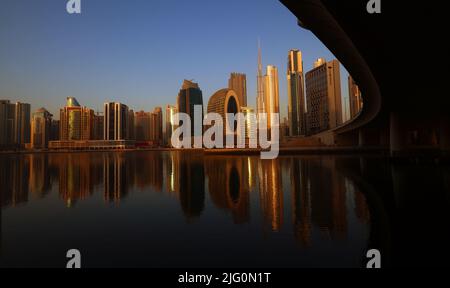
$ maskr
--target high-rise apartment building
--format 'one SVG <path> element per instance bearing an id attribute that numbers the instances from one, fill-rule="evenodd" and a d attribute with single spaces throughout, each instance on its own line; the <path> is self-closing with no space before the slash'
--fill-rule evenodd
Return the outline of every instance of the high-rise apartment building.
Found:
<path id="1" fill-rule="evenodd" d="M 247 106 L 247 87 L 246 74 L 238 73 L 231 73 L 228 83 L 228 88 L 233 90 L 235 91 L 239 101 L 240 105 L 243 107 Z"/>
<path id="2" fill-rule="evenodd" d="M 240 129 L 245 131 L 245 139 L 246 147 L 248 147 L 250 143 L 257 143 L 257 128 L 256 117 L 254 109 L 250 107 L 241 107 L 241 111 L 240 111 L 244 116 L 245 122 L 240 124 L 245 126 Z"/>
<path id="3" fill-rule="evenodd" d="M 306 130 L 305 119 L 304 117 L 305 111 L 304 82 L 303 70 L 302 53 L 298 50 L 290 50 L 288 54 L 287 77 L 288 106 L 289 134 L 291 136 L 305 135 Z"/>
<path id="4" fill-rule="evenodd" d="M 162 118 L 162 108 L 157 106 L 151 114 L 151 120 L 150 135 L 150 139 L 154 144 L 158 146 L 162 144 L 163 137 L 163 133 L 162 124 L 163 123 Z"/>
<path id="5" fill-rule="evenodd" d="M 82 107 L 74 97 L 68 97 L 66 102 L 66 106 L 60 109 L 60 140 L 66 141 L 89 140 L 93 138 L 94 115 L 94 111 L 86 107 Z"/>
<path id="6" fill-rule="evenodd" d="M 339 62 L 335 60 L 328 62 L 321 58 L 316 61 L 314 65 L 315 68 L 306 73 L 305 77 L 307 106 L 308 114 L 308 134 L 314 134 L 325 130 L 332 129 L 342 124 L 342 106 Z"/>
<path id="7" fill-rule="evenodd" d="M 135 113 L 135 135 L 136 141 L 141 142 L 146 142 L 150 141 L 151 119 L 151 113 L 149 113 L 142 111 L 140 111 Z"/>
<path id="8" fill-rule="evenodd" d="M 33 113 L 31 121 L 31 145 L 33 149 L 43 149 L 48 148 L 48 143 L 51 139 L 52 119 L 53 115 L 44 108 L 41 108 Z"/>
<path id="9" fill-rule="evenodd" d="M 0 100 L 0 146 L 4 147 L 15 148 L 24 148 L 26 143 L 30 143 L 30 104 L 18 102 L 14 104 L 7 100 Z"/>

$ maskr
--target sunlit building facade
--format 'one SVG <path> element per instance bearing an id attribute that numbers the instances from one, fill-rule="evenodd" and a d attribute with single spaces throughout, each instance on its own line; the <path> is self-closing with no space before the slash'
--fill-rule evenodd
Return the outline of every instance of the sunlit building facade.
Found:
<path id="1" fill-rule="evenodd" d="M 228 113 L 235 114 L 240 112 L 239 108 L 240 104 L 238 97 L 235 91 L 231 89 L 221 89 L 214 93 L 210 98 L 207 109 L 208 113 L 216 113 L 220 115 L 223 120 L 223 136 L 226 138 L 227 134 L 232 135 L 237 135 L 238 130 L 235 122 L 228 118 Z M 226 122 L 231 130 L 227 131 L 227 126 Z"/>
<path id="2" fill-rule="evenodd" d="M 308 133 L 313 134 L 321 132 L 326 130 L 335 128 L 341 125 L 343 120 L 342 115 L 342 106 L 339 62 L 335 60 L 327 62 L 323 59 L 318 59 L 314 65 L 315 68 L 306 73 L 305 79 L 306 89 L 306 96 L 308 116 Z"/>
<path id="3" fill-rule="evenodd" d="M 82 107 L 74 97 L 68 97 L 67 99 L 66 106 L 60 110 L 60 140 L 66 141 L 89 140 L 93 139 L 94 129 L 94 111 L 86 107 Z"/>
<path id="4" fill-rule="evenodd" d="M 271 114 L 275 113 L 279 113 L 279 90 L 278 71 L 277 67 L 272 65 L 268 65 L 266 69 L 266 74 L 264 78 L 264 82 L 265 86 L 264 93 L 265 100 L 264 102 L 265 108 L 264 112 L 267 113 L 267 123 L 268 129 L 271 129 L 274 120 L 273 117 L 277 117 Z M 280 122 L 278 118 L 278 123 Z M 279 114 L 278 117 L 279 119 Z"/>
<path id="5" fill-rule="evenodd" d="M 349 94 L 350 114 L 350 118 L 352 119 L 356 117 L 360 112 L 363 106 L 363 104 L 361 96 L 361 92 L 358 86 L 354 80 L 351 76 L 348 76 L 348 90 Z"/>

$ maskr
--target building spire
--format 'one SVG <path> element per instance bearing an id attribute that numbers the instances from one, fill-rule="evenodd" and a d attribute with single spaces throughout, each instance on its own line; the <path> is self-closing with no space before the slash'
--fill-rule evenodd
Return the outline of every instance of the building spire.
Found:
<path id="1" fill-rule="evenodd" d="M 257 111 L 258 115 L 264 112 L 264 81 L 262 69 L 262 60 L 261 45 L 259 37 L 258 39 L 258 62 L 257 83 L 257 104 Z"/>
<path id="2" fill-rule="evenodd" d="M 261 46 L 260 39 L 258 36 L 258 77 L 262 76 L 262 63 Z"/>

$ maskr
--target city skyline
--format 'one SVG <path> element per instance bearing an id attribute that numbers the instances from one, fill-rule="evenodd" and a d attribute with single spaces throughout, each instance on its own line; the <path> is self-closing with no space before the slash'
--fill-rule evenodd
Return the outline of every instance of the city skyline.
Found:
<path id="1" fill-rule="evenodd" d="M 84 4 L 85 13 L 78 18 L 67 15 L 64 11 L 58 13 L 59 6 L 51 1 L 42 1 L 38 4 L 28 3 L 26 10 L 22 1 L 5 2 L 7 15 L 0 14 L 6 23 L 16 26 L 16 32 L 22 31 L 26 34 L 34 33 L 34 41 L 43 37 L 37 50 L 32 39 L 0 29 L 0 36 L 8 44 L 0 47 L 0 55 L 10 55 L 0 70 L 0 98 L 30 103 L 32 112 L 41 107 L 42 102 L 49 104 L 45 107 L 57 120 L 66 97 L 73 96 L 95 111 L 102 110 L 104 101 L 126 102 L 130 109 L 150 111 L 154 107 L 163 107 L 168 104 L 175 103 L 181 79 L 192 79 L 201 86 L 205 97 L 209 97 L 220 87 L 226 87 L 229 74 L 234 71 L 247 74 L 248 106 L 256 108 L 256 96 L 257 38 L 261 39 L 263 66 L 274 65 L 283 71 L 286 67 L 285 52 L 291 49 L 300 49 L 304 55 L 305 69 L 311 68 L 316 57 L 335 58 L 325 46 L 309 32 L 295 28 L 296 19 L 280 3 L 269 1 L 258 1 L 258 11 L 251 11 L 249 16 L 246 8 L 253 6 L 255 1 L 233 1 L 211 7 L 202 1 L 184 7 L 184 3 L 174 7 L 174 1 L 155 2 L 149 3 L 139 1 L 126 7 L 115 0 L 101 13 L 99 1 L 90 1 Z M 201 19 L 190 21 L 188 27 L 180 28 L 187 16 L 176 19 L 174 24 L 166 25 L 164 17 L 180 14 L 180 5 L 193 13 L 200 6 L 208 11 L 213 10 L 233 11 L 237 18 L 236 23 L 221 23 L 213 21 L 209 29 L 202 28 L 200 23 L 213 17 L 208 15 L 198 15 Z M 282 78 L 280 82 L 280 110 L 282 117 L 287 115 L 287 95 L 286 80 Z M 238 35 L 238 39 L 231 50 L 224 45 L 212 44 L 216 38 L 233 38 L 238 27 L 247 35 Z M 114 34 L 103 30 L 105 25 L 116 25 L 114 16 L 122 15 L 123 22 Z M 62 23 L 58 29 L 44 25 L 39 19 L 47 14 L 52 19 Z M 184 29 L 189 29 L 194 33 L 188 33 L 192 48 L 185 44 L 181 49 L 176 44 L 178 40 L 185 41 Z M 344 90 L 342 95 L 348 95 L 346 86 L 342 85 Z M 118 38 L 123 37 L 129 41 L 125 44 Z M 272 16 L 273 21 L 265 21 L 268 15 Z M 165 27 L 156 31 L 154 26 Z M 26 14 L 27 21 L 21 21 Z M 255 21 L 246 21 L 247 17 Z M 134 19 L 129 18 L 132 12 Z M 347 79 L 344 72 L 342 78 Z M 140 11 L 145 10 L 148 15 Z"/>

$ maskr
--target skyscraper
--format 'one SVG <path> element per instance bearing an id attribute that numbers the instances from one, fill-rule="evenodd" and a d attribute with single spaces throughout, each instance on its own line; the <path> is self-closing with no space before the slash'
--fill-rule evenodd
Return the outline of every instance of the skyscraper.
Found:
<path id="1" fill-rule="evenodd" d="M 314 65 L 315 68 L 305 74 L 307 108 L 308 112 L 308 132 L 311 134 L 317 133 L 325 130 L 332 129 L 342 124 L 342 109 L 339 62 L 335 60 L 327 62 L 323 59 L 318 59 Z"/>
<path id="2" fill-rule="evenodd" d="M 81 107 L 77 100 L 73 97 L 68 97 L 66 102 L 66 106 L 60 110 L 60 140 L 91 140 L 93 136 L 94 115 L 94 111 L 86 107 Z"/>
<path id="3" fill-rule="evenodd" d="M 184 80 L 182 87 L 178 95 L 177 102 L 177 108 L 179 113 L 185 113 L 189 115 L 191 120 L 191 136 L 195 137 L 200 137 L 203 135 L 195 135 L 194 126 L 195 117 L 194 116 L 194 106 L 197 105 L 203 106 L 202 92 L 198 84 L 188 80 Z M 202 109 L 202 118 L 196 120 L 203 122 L 203 108 Z"/>
<path id="4" fill-rule="evenodd" d="M 31 108 L 30 104 L 17 102 L 15 105 L 14 133 L 14 144 L 22 148 L 28 143 L 30 143 L 30 112 Z"/>
<path id="5" fill-rule="evenodd" d="M 234 90 L 236 93 L 241 107 L 243 107 L 247 106 L 247 90 L 246 75 L 241 73 L 231 73 L 229 80 L 229 83 L 228 88 Z"/>
<path id="6" fill-rule="evenodd" d="M 268 129 L 270 130 L 272 126 L 272 113 L 279 113 L 279 90 L 278 71 L 277 67 L 272 65 L 268 65 L 266 70 L 266 74 L 264 77 L 265 88 L 264 91 L 264 108 L 265 106 L 264 112 L 267 113 L 267 121 Z M 278 118 L 278 123 L 280 122 Z"/>
<path id="7" fill-rule="evenodd" d="M 304 83 L 303 69 L 302 54 L 299 50 L 290 50 L 288 56 L 287 76 L 288 108 L 289 130 L 289 135 L 292 136 L 305 135 L 305 122 L 304 118 L 305 110 Z"/>
<path id="8" fill-rule="evenodd" d="M 18 102 L 14 104 L 7 100 L 0 100 L 0 147 L 7 148 L 5 147 L 14 148 L 24 148 L 25 144 L 30 143 L 30 104 Z"/>
<path id="9" fill-rule="evenodd" d="M 165 122 L 165 145 L 172 147 L 171 140 L 172 135 L 174 130 L 176 129 L 176 125 L 171 124 L 175 122 L 175 114 L 178 113 L 177 109 L 175 106 L 167 105 L 166 109 Z"/>
<path id="10" fill-rule="evenodd" d="M 257 109 L 257 115 L 259 116 L 260 113 L 264 113 L 265 112 L 265 108 L 264 101 L 265 100 L 264 93 L 264 86 L 265 86 L 264 82 L 264 78 L 262 70 L 262 62 L 261 47 L 259 41 L 258 42 L 258 60 L 257 81 L 257 97 L 256 101 Z"/>
<path id="11" fill-rule="evenodd" d="M 50 139 L 51 134 L 52 122 L 52 117 L 53 115 L 48 112 L 45 108 L 41 108 L 33 113 L 31 123 L 31 143 L 33 149 L 43 149 L 48 148 L 48 143 Z"/>
<path id="12" fill-rule="evenodd" d="M 348 90 L 349 94 L 350 114 L 350 119 L 352 119 L 358 115 L 362 108 L 363 104 L 361 96 L 361 92 L 358 86 L 352 77 L 349 74 L 348 79 Z"/>
<path id="13" fill-rule="evenodd" d="M 115 102 L 104 103 L 104 140 L 129 140 L 129 124 L 128 126 L 129 118 L 129 111 L 128 106 L 121 103 Z"/>
<path id="14" fill-rule="evenodd" d="M 154 144 L 158 146 L 162 144 L 163 137 L 162 130 L 162 108 L 157 106 L 151 114 L 151 121 L 150 136 L 151 140 Z"/>

